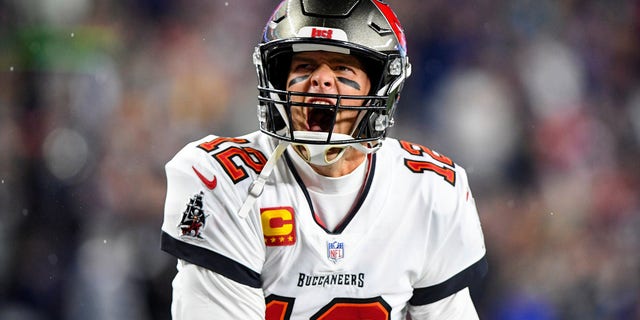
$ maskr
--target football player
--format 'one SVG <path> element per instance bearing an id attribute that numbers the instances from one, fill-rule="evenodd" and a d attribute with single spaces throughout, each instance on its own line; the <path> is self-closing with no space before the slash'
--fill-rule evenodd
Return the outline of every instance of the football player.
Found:
<path id="1" fill-rule="evenodd" d="M 173 281 L 173 319 L 407 319 L 478 319 L 468 288 L 486 273 L 485 247 L 480 222 L 464 169 L 447 157 L 419 144 L 386 137 L 387 129 L 394 124 L 394 114 L 403 84 L 411 72 L 403 29 L 389 6 L 380 0 L 283 0 L 269 19 L 253 57 L 258 77 L 258 131 L 239 137 L 208 136 L 186 145 L 166 166 L 168 185 L 162 236 L 162 249 L 178 258 L 177 273 Z"/>

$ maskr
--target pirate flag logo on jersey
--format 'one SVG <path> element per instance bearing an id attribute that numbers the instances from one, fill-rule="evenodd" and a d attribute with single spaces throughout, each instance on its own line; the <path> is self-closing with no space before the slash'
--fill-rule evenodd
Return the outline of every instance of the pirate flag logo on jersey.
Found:
<path id="1" fill-rule="evenodd" d="M 202 239 L 201 231 L 205 224 L 205 220 L 207 216 L 204 212 L 203 207 L 203 201 L 202 199 L 204 194 L 201 190 L 200 193 L 193 196 L 190 199 L 185 210 L 182 215 L 182 218 L 178 226 L 181 230 L 182 237 L 183 236 L 191 237 L 195 238 Z"/>

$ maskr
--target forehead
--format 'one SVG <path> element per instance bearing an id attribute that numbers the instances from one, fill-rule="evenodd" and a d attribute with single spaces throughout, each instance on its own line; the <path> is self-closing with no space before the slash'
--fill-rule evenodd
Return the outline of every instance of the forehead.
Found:
<path id="1" fill-rule="evenodd" d="M 313 62 L 320 63 L 329 63 L 334 64 L 336 63 L 345 64 L 357 67 L 362 68 L 362 64 L 360 60 L 354 56 L 340 53 L 323 51 L 306 51 L 304 52 L 298 52 L 293 55 L 293 61 Z"/>

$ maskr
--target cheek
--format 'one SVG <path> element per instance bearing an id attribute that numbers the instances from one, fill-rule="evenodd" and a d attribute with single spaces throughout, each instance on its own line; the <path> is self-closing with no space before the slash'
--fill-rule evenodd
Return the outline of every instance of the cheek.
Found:
<path id="1" fill-rule="evenodd" d="M 291 106 L 290 108 L 292 116 L 296 121 L 296 118 L 304 117 L 303 107 L 297 106 Z M 293 102 L 302 102 L 304 101 L 304 97 L 296 95 L 292 95 L 291 97 L 290 95 L 290 101 Z M 297 85 L 292 85 L 294 86 L 289 86 L 288 85 L 287 90 L 294 91 L 300 91 L 296 89 Z"/>
<path id="2" fill-rule="evenodd" d="M 287 79 L 285 85 L 287 90 L 292 91 L 303 91 L 304 87 L 304 83 L 306 82 L 309 77 L 309 75 L 307 74 L 291 73 Z"/>
<path id="3" fill-rule="evenodd" d="M 358 95 L 362 96 L 370 94 L 371 86 L 370 81 L 365 77 L 361 77 L 353 81 L 359 84 L 360 89 L 356 89 L 351 86 L 346 85 L 342 85 L 342 94 L 351 95 Z M 344 101 L 344 105 L 349 105 L 353 106 L 360 105 L 364 102 L 361 100 L 346 99 L 342 101 Z"/>
<path id="4" fill-rule="evenodd" d="M 353 121 L 357 118 L 358 114 L 358 111 L 348 110 L 342 110 L 338 115 L 337 121 L 343 123 L 349 123 Z"/>
<path id="5" fill-rule="evenodd" d="M 371 82 L 365 75 L 365 79 L 363 83 L 362 90 L 362 95 L 367 95 L 371 89 Z"/>
<path id="6" fill-rule="evenodd" d="M 302 124 L 306 123 L 306 116 L 302 107 L 291 107 L 291 116 L 293 121 L 294 127 L 299 127 L 295 124 Z"/>

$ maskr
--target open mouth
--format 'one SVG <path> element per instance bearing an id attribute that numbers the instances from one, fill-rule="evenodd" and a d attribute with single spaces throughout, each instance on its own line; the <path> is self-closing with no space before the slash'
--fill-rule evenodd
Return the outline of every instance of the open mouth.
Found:
<path id="1" fill-rule="evenodd" d="M 308 111 L 307 120 L 307 125 L 310 131 L 316 131 L 329 132 L 335 117 L 335 111 L 328 109 L 322 109 L 314 108 Z"/>
<path id="2" fill-rule="evenodd" d="M 310 108 L 307 113 L 307 126 L 309 131 L 314 131 L 329 132 L 332 128 L 335 118 L 335 111 L 331 109 L 319 108 Z"/>

